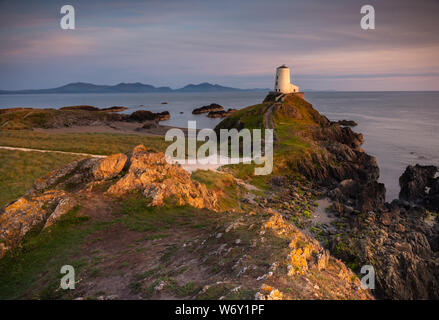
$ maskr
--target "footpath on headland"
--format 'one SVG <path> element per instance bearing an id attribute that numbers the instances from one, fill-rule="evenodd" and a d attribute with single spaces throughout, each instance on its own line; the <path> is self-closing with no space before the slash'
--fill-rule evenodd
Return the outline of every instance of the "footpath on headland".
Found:
<path id="1" fill-rule="evenodd" d="M 198 162 L 193 164 L 180 163 L 183 168 L 191 173 L 192 172 L 199 169 L 202 170 L 215 170 L 226 163 L 231 162 L 230 158 L 220 156 L 216 161 L 211 161 L 208 163 L 202 163 Z M 29 152 L 53 153 L 65 154 L 82 156 L 96 158 L 104 158 L 109 155 L 99 155 L 84 153 L 69 152 L 65 151 L 51 150 L 37 149 L 17 147 L 1 146 L 0 145 L 0 149 L 7 150 L 11 150 Z"/>
<path id="2" fill-rule="evenodd" d="M 108 156 L 104 155 L 98 155 L 83 153 L 68 152 L 64 151 L 50 150 L 34 149 L 17 147 L 0 146 L 0 149 L 11 150 L 21 151 L 28 152 L 33 152 L 52 153 L 56 153 L 73 155 L 86 156 L 96 158 L 104 158 Z"/>

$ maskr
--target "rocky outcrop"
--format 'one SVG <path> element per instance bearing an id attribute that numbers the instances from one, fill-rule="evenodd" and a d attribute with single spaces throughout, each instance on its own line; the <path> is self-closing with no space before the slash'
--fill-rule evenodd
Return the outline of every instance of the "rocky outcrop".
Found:
<path id="1" fill-rule="evenodd" d="M 111 106 L 113 107 L 102 108 L 101 111 L 108 112 L 119 112 L 123 111 L 128 110 L 128 108 L 123 106 Z"/>
<path id="2" fill-rule="evenodd" d="M 420 207 L 402 207 L 396 203 L 392 204 L 386 204 L 384 208 L 366 213 L 344 212 L 338 223 L 339 227 L 332 235 L 328 235 L 330 250 L 334 254 L 349 264 L 358 268 L 363 265 L 372 265 L 376 273 L 376 296 L 380 298 L 397 299 L 439 299 L 439 250 L 438 241 L 439 227 L 438 223 L 430 220 L 426 214 L 424 209 Z"/>
<path id="3" fill-rule="evenodd" d="M 60 110 L 75 110 L 92 111 L 100 111 L 100 109 L 96 107 L 87 105 L 80 105 L 76 106 L 71 106 L 61 107 Z"/>
<path id="4" fill-rule="evenodd" d="M 363 140 L 362 136 L 353 132 L 350 128 L 340 127 L 337 123 L 314 130 L 313 138 L 321 148 L 319 152 L 306 157 L 299 164 L 300 169 L 313 183 L 326 188 L 328 196 L 335 202 L 333 207 L 340 220 L 341 227 L 335 232 L 329 232 L 328 236 L 330 252 L 353 266 L 372 265 L 375 269 L 377 286 L 375 293 L 377 297 L 396 299 L 439 299 L 439 258 L 437 248 L 439 229 L 436 221 L 432 220 L 430 224 L 425 223 L 426 214 L 422 207 L 415 208 L 413 204 L 434 208 L 436 192 L 434 175 L 436 170 L 432 168 L 409 167 L 400 179 L 402 200 L 391 205 L 385 202 L 385 186 L 378 182 L 379 169 L 375 158 L 365 153 L 360 147 Z"/>
<path id="5" fill-rule="evenodd" d="M 211 112 L 216 111 L 220 111 L 224 110 L 224 107 L 218 104 L 214 103 L 212 103 L 212 104 L 198 108 L 194 109 L 192 112 L 192 114 L 199 114 Z"/>
<path id="6" fill-rule="evenodd" d="M 329 251 L 323 248 L 318 241 L 306 235 L 296 227 L 286 221 L 279 212 L 269 209 L 268 212 L 271 216 L 262 226 L 263 231 L 274 232 L 277 236 L 288 239 L 289 243 L 289 251 L 285 261 L 279 262 L 279 264 L 286 264 L 289 278 L 296 279 L 299 277 L 306 277 L 306 280 L 312 274 L 318 273 L 321 278 L 327 277 L 329 280 L 329 273 L 333 274 L 331 280 L 335 287 L 341 285 L 345 291 L 344 295 L 352 295 L 364 299 L 371 299 L 370 291 L 362 290 L 360 281 L 351 270 L 347 268 L 343 263 L 330 255 Z M 271 287 L 264 284 L 254 298 L 264 300 L 284 299 L 285 294 Z M 266 277 L 270 278 L 275 270 Z M 314 284 L 314 288 L 318 288 L 318 285 Z"/>
<path id="7" fill-rule="evenodd" d="M 91 111 L 111 112 L 119 112 L 124 111 L 128 109 L 127 107 L 119 106 L 115 106 L 104 108 L 100 108 L 92 106 L 84 105 L 79 105 L 77 106 L 68 106 L 60 108 L 60 110 L 72 110 Z"/>
<path id="8" fill-rule="evenodd" d="M 354 127 L 358 125 L 355 121 L 351 120 L 341 120 L 334 122 L 334 123 L 340 124 L 338 125 L 343 126 Z"/>
<path id="9" fill-rule="evenodd" d="M 305 275 L 310 269 L 315 268 L 319 271 L 326 268 L 329 260 L 329 252 L 322 248 L 316 240 L 307 237 L 291 224 L 285 222 L 281 215 L 274 211 L 272 216 L 264 225 L 264 229 L 271 229 L 279 235 L 289 235 L 291 239 L 289 246 L 291 250 L 287 258 L 288 268 L 288 275 L 292 276 L 297 274 L 301 275 Z"/>
<path id="10" fill-rule="evenodd" d="M 154 120 L 159 121 L 164 121 L 169 119 L 170 118 L 170 114 L 168 111 L 164 111 L 159 113 L 154 113 L 150 111 L 144 110 L 139 110 L 134 112 L 129 116 L 128 120 L 132 121 L 141 122 Z"/>
<path id="11" fill-rule="evenodd" d="M 144 196 L 151 199 L 151 206 L 159 206 L 163 205 L 165 200 L 173 201 L 178 205 L 190 205 L 197 208 L 208 208 L 213 210 L 217 210 L 217 202 L 216 195 L 211 192 L 202 184 L 196 181 L 191 180 L 189 173 L 177 164 L 168 164 L 163 153 L 152 152 L 141 145 L 133 149 L 130 158 L 130 162 L 127 174 L 108 189 L 108 193 L 112 195 L 121 196 L 127 193 L 137 190 L 141 191 Z"/>
<path id="12" fill-rule="evenodd" d="M 400 199 L 422 206 L 428 209 L 439 211 L 439 177 L 435 177 L 439 170 L 437 166 L 422 166 L 418 164 L 414 166 L 408 166 L 400 178 L 399 182 L 401 189 L 399 196 Z"/>
<path id="13" fill-rule="evenodd" d="M 389 204 L 385 202 L 385 186 L 378 182 L 379 168 L 375 158 L 365 153 L 361 148 L 364 136 L 354 132 L 344 123 L 334 123 L 322 116 L 308 103 L 302 99 L 286 95 L 274 95 L 266 98 L 267 102 L 273 102 L 273 115 L 296 122 L 298 129 L 296 135 L 304 139 L 311 146 L 303 156 L 288 159 L 287 166 L 303 176 L 317 189 L 323 191 L 334 203 L 331 208 L 338 221 L 330 228 L 322 229 L 320 236 L 325 238 L 331 253 L 341 259 L 358 272 L 362 265 L 371 265 L 375 268 L 377 288 L 374 292 L 377 297 L 397 299 L 439 299 L 439 257 L 438 253 L 439 229 L 438 222 L 434 215 L 429 215 L 422 206 L 426 206 L 433 210 L 438 189 L 437 185 L 436 168 L 428 167 L 409 167 L 400 179 L 402 200 Z M 298 265 L 304 265 L 302 259 L 305 249 L 295 260 Z M 299 130 L 302 123 L 309 124 L 305 129 Z"/>
<path id="14" fill-rule="evenodd" d="M 110 179 L 115 177 L 121 172 L 124 167 L 128 157 L 124 154 L 114 154 L 102 159 L 98 160 L 92 169 L 92 173 L 93 177 L 97 180 Z"/>
<path id="15" fill-rule="evenodd" d="M 232 114 L 238 110 L 230 108 L 228 110 L 214 111 L 210 111 L 207 115 L 207 117 L 212 118 L 222 118 L 230 116 Z"/>
<path id="16" fill-rule="evenodd" d="M 16 247 L 27 233 L 35 227 L 42 225 L 46 228 L 56 222 L 60 217 L 68 212 L 75 206 L 76 202 L 71 195 L 62 190 L 48 190 L 41 194 L 23 197 L 4 208 L 0 215 L 0 259 L 10 249 Z"/>
<path id="17" fill-rule="evenodd" d="M 108 194 L 121 197 L 130 192 L 138 190 L 150 201 L 150 206 L 161 206 L 167 201 L 172 202 L 179 206 L 188 205 L 198 208 L 206 208 L 217 211 L 217 195 L 206 189 L 205 185 L 191 179 L 189 173 L 178 165 L 168 163 L 163 153 L 154 152 L 139 144 L 130 154 L 116 154 L 103 158 L 93 158 L 76 161 L 62 168 L 53 171 L 35 181 L 34 185 L 25 196 L 7 206 L 0 211 L 0 258 L 11 248 L 17 246 L 26 234 L 33 228 L 39 226 L 46 228 L 52 225 L 62 216 L 71 210 L 77 203 L 74 194 L 90 191 L 93 187 L 105 181 L 115 180 L 114 184 L 108 189 Z"/>

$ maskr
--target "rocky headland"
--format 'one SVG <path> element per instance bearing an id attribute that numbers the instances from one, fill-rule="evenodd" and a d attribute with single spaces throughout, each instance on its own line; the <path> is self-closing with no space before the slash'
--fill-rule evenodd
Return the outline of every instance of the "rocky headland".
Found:
<path id="1" fill-rule="evenodd" d="M 400 199 L 391 203 L 385 203 L 385 186 L 378 182 L 379 169 L 375 158 L 362 151 L 363 136 L 321 115 L 306 101 L 295 95 L 269 95 L 261 105 L 241 110 L 219 124 L 217 128 L 241 128 L 254 126 L 254 120 L 249 115 L 259 112 L 263 118 L 258 125 L 276 128 L 278 138 L 275 159 L 275 167 L 276 183 L 289 186 L 289 181 L 298 179 L 298 177 L 310 184 L 310 188 L 331 199 L 333 205 L 327 210 L 334 219 L 329 223 L 314 223 L 311 218 L 299 221 L 305 229 L 311 230 L 316 238 L 329 249 L 332 254 L 341 259 L 358 273 L 362 265 L 371 265 L 375 268 L 377 288 L 374 292 L 376 297 L 392 299 L 437 299 L 439 295 L 439 263 L 438 240 L 439 230 L 438 217 L 436 167 L 409 166 L 400 179 L 401 189 Z M 288 208 L 283 214 L 295 216 Z"/>
<path id="2" fill-rule="evenodd" d="M 100 260 L 82 270 L 82 284 L 74 294 L 62 297 L 83 299 L 97 290 L 107 292 L 103 298 L 141 298 L 164 299 L 168 298 L 243 299 L 437 299 L 439 295 L 439 231 L 437 198 L 439 193 L 437 167 L 409 166 L 400 179 L 401 190 L 400 199 L 389 203 L 385 202 L 385 186 L 378 182 L 379 170 L 376 159 L 362 150 L 363 136 L 344 125 L 329 121 L 300 96 L 294 95 L 271 94 L 260 104 L 235 111 L 218 124 L 216 130 L 224 128 L 271 128 L 275 130 L 274 172 L 267 176 L 255 176 L 243 165 L 228 165 L 216 171 L 197 170 L 191 174 L 176 164 L 168 164 L 163 153 L 139 145 L 129 153 L 76 161 L 37 180 L 24 196 L 4 207 L 0 214 L 0 271 L 5 272 L 28 256 L 46 246 L 51 237 L 60 241 L 79 231 L 92 230 L 71 246 L 79 246 L 75 258 L 91 261 L 96 250 L 100 252 Z M 372 265 L 376 273 L 375 290 L 361 289 L 360 271 L 363 265 Z M 34 274 L 35 282 L 53 280 L 45 268 Z M 40 295 L 35 287 L 26 287 L 18 296 Z M 74 221 L 73 228 L 66 227 L 66 221 Z M 0 288 L 8 287 L 8 281 L 0 282 Z M 97 267 L 105 271 L 100 274 L 94 271 Z M 45 292 L 56 293 L 55 287 Z"/>

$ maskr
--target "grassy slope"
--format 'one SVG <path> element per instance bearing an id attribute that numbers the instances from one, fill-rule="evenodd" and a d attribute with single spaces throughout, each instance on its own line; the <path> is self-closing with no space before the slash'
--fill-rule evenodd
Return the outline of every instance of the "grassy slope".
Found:
<path id="1" fill-rule="evenodd" d="M 5 146 L 30 148 L 48 150 L 56 150 L 61 151 L 107 155 L 122 152 L 128 152 L 135 146 L 139 144 L 144 144 L 158 151 L 164 151 L 168 144 L 162 137 L 152 136 L 142 136 L 130 134 L 75 133 L 71 134 L 50 134 L 25 130 L 21 131 L 0 131 L 0 145 Z M 24 194 L 26 190 L 30 188 L 36 179 L 55 169 L 80 158 L 79 156 L 53 153 L 25 152 L 20 151 L 0 150 L 0 207 Z"/>
<path id="2" fill-rule="evenodd" d="M 19 130 L 37 128 L 50 128 L 57 124 L 68 123 L 72 121 L 81 123 L 81 121 L 87 121 L 104 120 L 110 118 L 117 117 L 117 115 L 113 115 L 105 112 L 100 112 L 81 110 L 70 110 L 48 109 L 42 109 L 6 110 L 0 110 L 0 130 Z"/>
<path id="3" fill-rule="evenodd" d="M 72 155 L 60 154 L 53 153 L 53 154 L 34 152 L 13 151 L 5 150 L 0 150 L 0 208 L 9 202 L 16 199 L 24 194 L 26 190 L 30 188 L 35 180 L 53 170 L 80 158 L 80 157 Z"/>
<path id="4" fill-rule="evenodd" d="M 287 107 L 291 107 L 297 110 L 301 114 L 301 119 L 293 118 L 287 113 L 275 112 L 274 117 L 275 129 L 280 140 L 274 149 L 273 170 L 272 175 L 283 175 L 290 171 L 290 167 L 286 164 L 299 160 L 310 151 L 316 150 L 317 146 L 309 139 L 304 138 L 306 132 L 319 125 L 315 121 L 313 115 L 316 111 L 311 106 L 308 102 L 296 96 L 288 96 L 282 104 Z M 234 128 L 243 126 L 250 129 L 257 128 L 264 128 L 264 115 L 268 108 L 273 103 L 267 102 L 265 103 L 252 106 L 240 110 L 221 122 L 216 128 Z M 248 181 L 262 189 L 267 188 L 267 182 L 271 175 L 267 176 L 254 176 L 254 165 L 240 164 L 226 166 L 226 170 L 237 177 Z"/>
<path id="5" fill-rule="evenodd" d="M 165 291 L 173 298 L 194 297 L 202 287 L 199 281 L 183 281 L 179 275 L 186 273 L 185 278 L 198 277 L 198 263 L 193 265 L 185 259 L 176 262 L 176 258 L 179 254 L 182 241 L 193 241 L 202 237 L 210 237 L 220 225 L 230 222 L 236 215 L 225 215 L 198 209 L 189 206 L 177 207 L 166 205 L 161 208 L 151 208 L 144 197 L 138 194 L 134 194 L 114 203 L 111 210 L 106 209 L 106 219 L 87 216 L 90 212 L 79 206 L 75 208 L 54 225 L 40 233 L 40 227 L 36 227 L 24 239 L 21 247 L 11 250 L 0 262 L 0 299 L 58 299 L 62 298 L 69 299 L 79 296 L 94 299 L 99 295 L 107 293 L 101 287 L 91 293 L 87 282 L 122 276 L 128 281 L 132 297 L 138 295 L 149 298 L 155 285 L 160 281 L 166 281 Z M 208 187 L 214 190 L 220 186 L 224 187 L 225 197 L 233 196 L 221 204 L 225 210 L 236 206 L 238 187 L 232 184 L 229 177 L 218 174 L 212 176 L 207 172 L 199 172 L 194 174 L 197 180 L 209 183 Z M 79 282 L 75 291 L 63 291 L 58 288 L 61 277 L 60 268 L 67 263 L 74 266 L 77 278 L 84 279 L 84 284 Z M 255 292 L 246 288 L 236 294 L 235 298 L 252 298 Z M 222 293 L 219 287 L 217 292 L 208 291 L 207 295 L 201 295 L 197 298 L 219 298 Z M 245 240 L 245 234 L 231 232 L 230 243 L 234 243 L 237 237 Z M 198 259 L 199 252 L 193 252 L 189 246 L 181 256 L 186 257 L 192 255 Z M 218 272 L 216 261 L 207 261 L 205 266 L 212 269 L 214 273 Z M 115 238 L 122 237 L 129 240 L 118 241 L 109 246 L 105 244 Z M 216 246 L 218 241 L 214 237 L 209 245 Z M 237 251 L 234 255 L 234 260 L 239 259 L 240 255 Z M 134 259 L 141 259 L 132 265 Z M 229 266 L 236 261 L 228 261 Z M 213 249 L 205 248 L 209 252 Z"/>
<path id="6" fill-rule="evenodd" d="M 285 173 L 286 166 L 286 162 L 294 162 L 299 160 L 309 152 L 317 150 L 316 144 L 309 138 L 304 137 L 308 135 L 307 133 L 318 125 L 313 117 L 313 113 L 317 111 L 312 109 L 311 105 L 299 97 L 293 96 L 288 96 L 282 104 L 285 106 L 292 106 L 301 114 L 301 119 L 293 118 L 288 115 L 288 113 L 274 113 L 274 120 L 276 128 L 280 141 L 279 145 L 275 151 L 275 157 L 274 162 L 275 172 L 281 172 Z"/>
<path id="7" fill-rule="evenodd" d="M 244 108 L 237 111 L 230 116 L 226 118 L 218 124 L 217 129 L 226 128 L 238 128 L 241 123 L 244 127 L 249 129 L 264 128 L 264 123 L 263 116 L 270 103 L 263 103 L 261 104 L 255 105 Z"/>
<path id="8" fill-rule="evenodd" d="M 144 136 L 132 134 L 118 134 L 96 133 L 72 133 L 60 134 L 46 133 L 23 130 L 24 131 L 0 131 L 0 145 L 7 146 L 51 150 L 107 155 L 122 152 L 126 152 L 131 151 L 134 146 L 141 144 L 147 145 L 157 151 L 164 151 L 168 145 L 168 142 L 165 142 L 163 137 L 157 136 Z"/>

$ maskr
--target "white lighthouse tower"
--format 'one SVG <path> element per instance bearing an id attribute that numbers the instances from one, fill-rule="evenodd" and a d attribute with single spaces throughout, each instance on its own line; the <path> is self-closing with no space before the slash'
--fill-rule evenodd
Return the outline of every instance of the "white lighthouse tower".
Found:
<path id="1" fill-rule="evenodd" d="M 287 66 L 283 65 L 276 69 L 276 73 L 275 86 L 274 91 L 278 93 L 282 93 L 286 94 L 291 93 L 295 93 L 299 92 L 299 87 L 293 84 L 291 84 L 290 79 L 290 70 Z"/>

